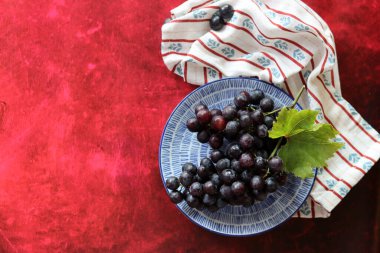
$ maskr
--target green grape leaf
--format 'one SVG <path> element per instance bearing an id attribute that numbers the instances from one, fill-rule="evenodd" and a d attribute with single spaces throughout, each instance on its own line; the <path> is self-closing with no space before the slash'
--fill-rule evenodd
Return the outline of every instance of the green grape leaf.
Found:
<path id="1" fill-rule="evenodd" d="M 318 114 L 318 111 L 312 110 L 304 110 L 298 111 L 295 109 L 289 109 L 284 107 L 279 113 L 275 122 L 274 122 L 272 130 L 269 131 L 269 137 L 275 139 L 281 137 L 289 137 L 297 134 L 301 132 L 312 128 L 314 124 L 316 118 Z"/>
<path id="2" fill-rule="evenodd" d="M 332 142 L 330 139 L 334 138 L 339 133 L 329 124 L 317 124 L 306 130 L 301 131 L 287 138 L 287 143 L 280 149 L 278 154 L 282 159 L 284 163 L 286 171 L 292 173 L 300 178 L 313 177 L 314 175 L 312 168 L 316 168 L 326 166 L 326 161 L 339 149 L 343 146 L 343 143 Z"/>

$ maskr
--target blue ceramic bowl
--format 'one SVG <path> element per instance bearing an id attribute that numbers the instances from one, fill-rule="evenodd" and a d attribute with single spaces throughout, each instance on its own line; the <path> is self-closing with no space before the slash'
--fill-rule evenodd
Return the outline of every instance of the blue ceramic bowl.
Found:
<path id="1" fill-rule="evenodd" d="M 170 176 L 180 176 L 182 164 L 189 162 L 199 165 L 201 158 L 208 156 L 211 150 L 208 144 L 202 144 L 197 141 L 196 135 L 187 130 L 185 121 L 194 116 L 194 106 L 200 103 L 204 103 L 211 109 L 220 109 L 233 102 L 233 98 L 242 90 L 250 91 L 257 89 L 264 91 L 266 95 L 274 100 L 276 108 L 291 104 L 293 100 L 282 90 L 268 83 L 252 78 L 228 78 L 209 83 L 196 89 L 182 100 L 172 113 L 165 127 L 161 138 L 159 156 L 160 170 L 163 182 Z M 210 231 L 224 235 L 235 236 L 245 236 L 258 234 L 274 228 L 289 219 L 302 205 L 311 191 L 315 178 L 310 178 L 305 180 L 289 175 L 287 184 L 268 196 L 266 200 L 259 202 L 248 208 L 240 206 L 228 206 L 213 213 L 206 210 L 200 211 L 189 207 L 185 201 L 177 205 L 184 215 L 196 224 Z M 296 109 L 303 109 L 297 104 Z"/>

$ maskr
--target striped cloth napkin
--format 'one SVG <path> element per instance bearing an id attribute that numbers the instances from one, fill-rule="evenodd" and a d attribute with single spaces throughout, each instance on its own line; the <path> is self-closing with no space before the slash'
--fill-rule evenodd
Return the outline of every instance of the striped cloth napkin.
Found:
<path id="1" fill-rule="evenodd" d="M 328 166 L 318 170 L 316 181 L 310 197 L 294 216 L 304 218 L 329 217 L 330 213 L 352 188 L 368 171 L 380 157 L 380 136 L 341 95 L 341 88 L 339 79 L 335 45 L 333 36 L 327 24 L 309 7 L 299 0 L 189 0 L 171 11 L 171 19 L 162 26 L 162 57 L 169 70 L 183 77 L 186 82 L 199 85 L 225 77 L 252 76 L 273 83 L 294 96 L 304 84 L 308 88 L 299 101 L 302 107 L 320 111 L 316 121 L 332 124 L 341 134 L 335 140 L 346 144 L 328 162 Z M 225 4 L 231 4 L 235 11 L 231 20 L 219 31 L 210 31 L 209 20 L 218 8 Z"/>

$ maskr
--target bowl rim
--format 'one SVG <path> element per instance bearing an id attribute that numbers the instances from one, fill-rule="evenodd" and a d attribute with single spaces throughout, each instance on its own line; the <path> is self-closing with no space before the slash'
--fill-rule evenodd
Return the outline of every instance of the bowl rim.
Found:
<path id="1" fill-rule="evenodd" d="M 173 110 L 170 115 L 164 126 L 160 140 L 159 147 L 159 169 L 162 182 L 167 195 L 170 192 L 166 189 L 165 184 L 165 180 L 162 172 L 161 159 L 161 153 L 162 145 L 167 126 L 168 126 L 169 122 L 174 114 L 183 102 L 190 96 L 194 93 L 203 88 L 214 83 L 219 82 L 223 80 L 240 80 L 244 79 L 253 80 L 267 84 L 273 87 L 291 99 L 294 100 L 290 95 L 280 88 L 273 84 L 259 79 L 255 77 L 227 77 L 229 78 L 224 78 L 212 81 L 198 87 L 185 96 L 177 105 Z M 249 237 L 259 235 L 270 231 L 282 225 L 292 218 L 296 212 L 300 209 L 307 200 L 314 186 L 317 174 L 318 168 L 316 168 L 312 183 L 311 184 L 310 189 L 306 197 L 302 202 L 295 212 L 287 218 L 278 224 L 272 227 L 262 231 L 256 233 L 248 234 L 230 234 L 217 231 L 201 225 L 196 222 L 190 217 L 175 203 L 176 208 L 180 210 L 183 215 L 194 224 L 206 230 L 219 235 L 231 237 Z M 296 105 L 302 110 L 302 106 L 297 103 Z"/>

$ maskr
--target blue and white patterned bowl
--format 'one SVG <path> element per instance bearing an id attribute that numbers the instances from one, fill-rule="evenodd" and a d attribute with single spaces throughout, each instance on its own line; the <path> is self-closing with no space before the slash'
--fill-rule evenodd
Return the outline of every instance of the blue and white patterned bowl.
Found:
<path id="1" fill-rule="evenodd" d="M 291 104 L 293 100 L 284 92 L 271 84 L 252 78 L 228 78 L 209 83 L 196 89 L 182 100 L 172 113 L 166 125 L 161 139 L 159 155 L 160 170 L 163 182 L 170 176 L 180 176 L 182 164 L 189 162 L 199 165 L 201 158 L 208 156 L 211 150 L 208 144 L 202 144 L 197 141 L 196 135 L 187 130 L 185 121 L 194 116 L 194 106 L 202 102 L 212 109 L 221 109 L 225 106 L 232 103 L 234 97 L 242 90 L 251 91 L 255 89 L 263 90 L 267 96 L 274 100 L 276 108 Z M 270 230 L 289 219 L 301 206 L 311 191 L 315 178 L 310 178 L 305 180 L 289 175 L 287 184 L 268 196 L 266 200 L 259 202 L 248 208 L 240 206 L 227 206 L 214 213 L 204 210 L 200 211 L 189 207 L 184 201 L 177 206 L 185 216 L 198 225 L 206 229 L 223 235 L 236 236 L 244 236 L 253 235 Z M 297 104 L 296 109 L 303 109 Z"/>

